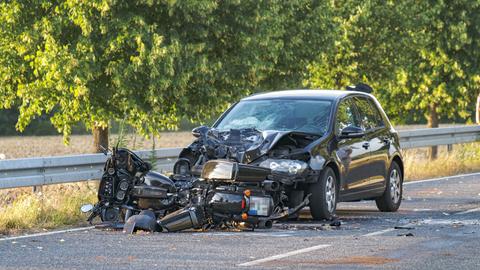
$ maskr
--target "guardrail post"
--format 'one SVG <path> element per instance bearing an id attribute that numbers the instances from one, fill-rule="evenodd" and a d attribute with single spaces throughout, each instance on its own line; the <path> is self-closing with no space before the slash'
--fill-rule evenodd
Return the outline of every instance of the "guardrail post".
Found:
<path id="1" fill-rule="evenodd" d="M 447 151 L 450 152 L 453 150 L 453 145 L 452 144 L 448 144 L 447 147 Z"/>

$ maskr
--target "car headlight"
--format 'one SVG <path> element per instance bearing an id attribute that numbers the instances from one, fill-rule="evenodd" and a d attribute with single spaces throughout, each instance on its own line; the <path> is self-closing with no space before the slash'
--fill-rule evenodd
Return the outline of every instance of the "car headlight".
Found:
<path id="1" fill-rule="evenodd" d="M 291 174 L 301 174 L 307 167 L 308 166 L 306 162 L 301 161 L 297 160 L 279 159 L 267 159 L 259 164 L 260 167 L 270 168 L 272 171 L 281 172 L 285 172 Z"/>

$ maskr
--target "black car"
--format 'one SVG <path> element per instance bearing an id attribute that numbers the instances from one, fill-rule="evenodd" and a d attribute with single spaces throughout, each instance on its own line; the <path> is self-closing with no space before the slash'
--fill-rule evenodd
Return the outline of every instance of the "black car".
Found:
<path id="1" fill-rule="evenodd" d="M 395 211 L 400 207 L 404 171 L 398 136 L 378 102 L 372 95 L 359 91 L 325 90 L 287 90 L 253 95 L 243 99 L 229 108 L 210 128 L 205 126 L 194 129 L 193 133 L 198 139 L 182 151 L 174 169 L 175 176 L 201 177 L 204 166 L 209 160 L 225 160 L 239 164 L 246 164 L 271 169 L 271 178 L 281 178 L 282 187 L 287 207 L 294 207 L 307 198 L 313 219 L 329 219 L 333 217 L 338 202 L 365 200 L 375 200 L 380 211 Z"/>

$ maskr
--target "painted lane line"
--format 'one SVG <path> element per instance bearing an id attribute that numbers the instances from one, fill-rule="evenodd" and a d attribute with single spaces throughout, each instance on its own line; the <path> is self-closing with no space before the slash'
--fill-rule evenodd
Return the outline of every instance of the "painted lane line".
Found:
<path id="1" fill-rule="evenodd" d="M 368 237 L 375 236 L 387 233 L 390 232 L 398 230 L 394 228 L 389 228 L 387 229 L 386 229 L 369 233 L 362 235 L 364 237 Z M 401 227 L 415 227 L 415 224 L 409 223 L 401 225 Z"/>
<path id="2" fill-rule="evenodd" d="M 479 225 L 480 223 L 480 221 L 477 219 L 471 219 L 467 220 L 461 219 L 455 220 L 449 219 L 427 219 L 422 221 L 418 224 L 423 225 Z"/>
<path id="3" fill-rule="evenodd" d="M 480 208 L 473 208 L 475 209 L 471 209 L 464 211 L 455 213 L 455 215 L 461 215 L 470 213 L 475 212 L 476 212 L 480 211 Z"/>
<path id="4" fill-rule="evenodd" d="M 395 231 L 395 229 L 393 228 L 389 228 L 387 229 L 386 229 L 379 231 L 368 233 L 361 236 L 366 237 L 368 237 L 380 235 L 386 233 L 393 231 Z"/>
<path id="5" fill-rule="evenodd" d="M 455 178 L 469 177 L 472 176 L 480 176 L 480 173 L 472 173 L 468 174 L 464 174 L 451 176 L 436 178 L 429 179 L 416 181 L 411 181 L 403 183 L 403 185 L 419 184 L 421 183 L 437 181 L 446 180 L 452 179 L 450 180 L 455 180 Z"/>
<path id="6" fill-rule="evenodd" d="M 240 266 L 244 267 L 248 266 L 252 266 L 280 259 L 287 257 L 296 255 L 313 251 L 329 247 L 332 245 L 316 245 L 318 246 L 314 246 L 307 248 L 296 250 L 285 253 L 272 256 L 248 262 L 239 264 L 236 266 Z"/>
<path id="7" fill-rule="evenodd" d="M 68 229 L 64 230 L 53 231 L 49 232 L 32 234 L 18 236 L 12 237 L 0 238 L 0 242 L 3 241 L 15 240 L 20 239 L 36 237 L 52 235 L 57 234 L 72 232 L 79 231 L 84 231 L 89 230 L 95 228 L 95 226 L 91 226 L 89 227 L 85 227 Z"/>

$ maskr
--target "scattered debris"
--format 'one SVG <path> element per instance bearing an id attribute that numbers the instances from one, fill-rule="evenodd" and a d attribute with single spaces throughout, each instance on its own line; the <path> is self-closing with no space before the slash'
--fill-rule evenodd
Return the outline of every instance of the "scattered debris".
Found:
<path id="1" fill-rule="evenodd" d="M 416 229 L 414 227 L 410 227 L 400 226 L 395 226 L 394 229 L 400 229 L 411 230 Z"/>
<path id="2" fill-rule="evenodd" d="M 341 221 L 337 219 L 335 220 L 334 220 L 328 225 L 332 226 L 337 227 L 341 226 Z"/>
<path id="3" fill-rule="evenodd" d="M 414 235 L 411 233 L 407 233 L 405 234 L 398 234 L 397 236 L 409 237 L 413 237 Z"/>
<path id="4" fill-rule="evenodd" d="M 283 230 L 295 231 L 298 230 L 308 230 L 321 231 L 338 230 L 341 225 L 342 224 L 340 220 L 335 220 L 330 223 L 331 224 L 319 223 L 297 223 L 293 224 L 289 223 L 285 223 L 280 225 L 279 228 Z"/>

